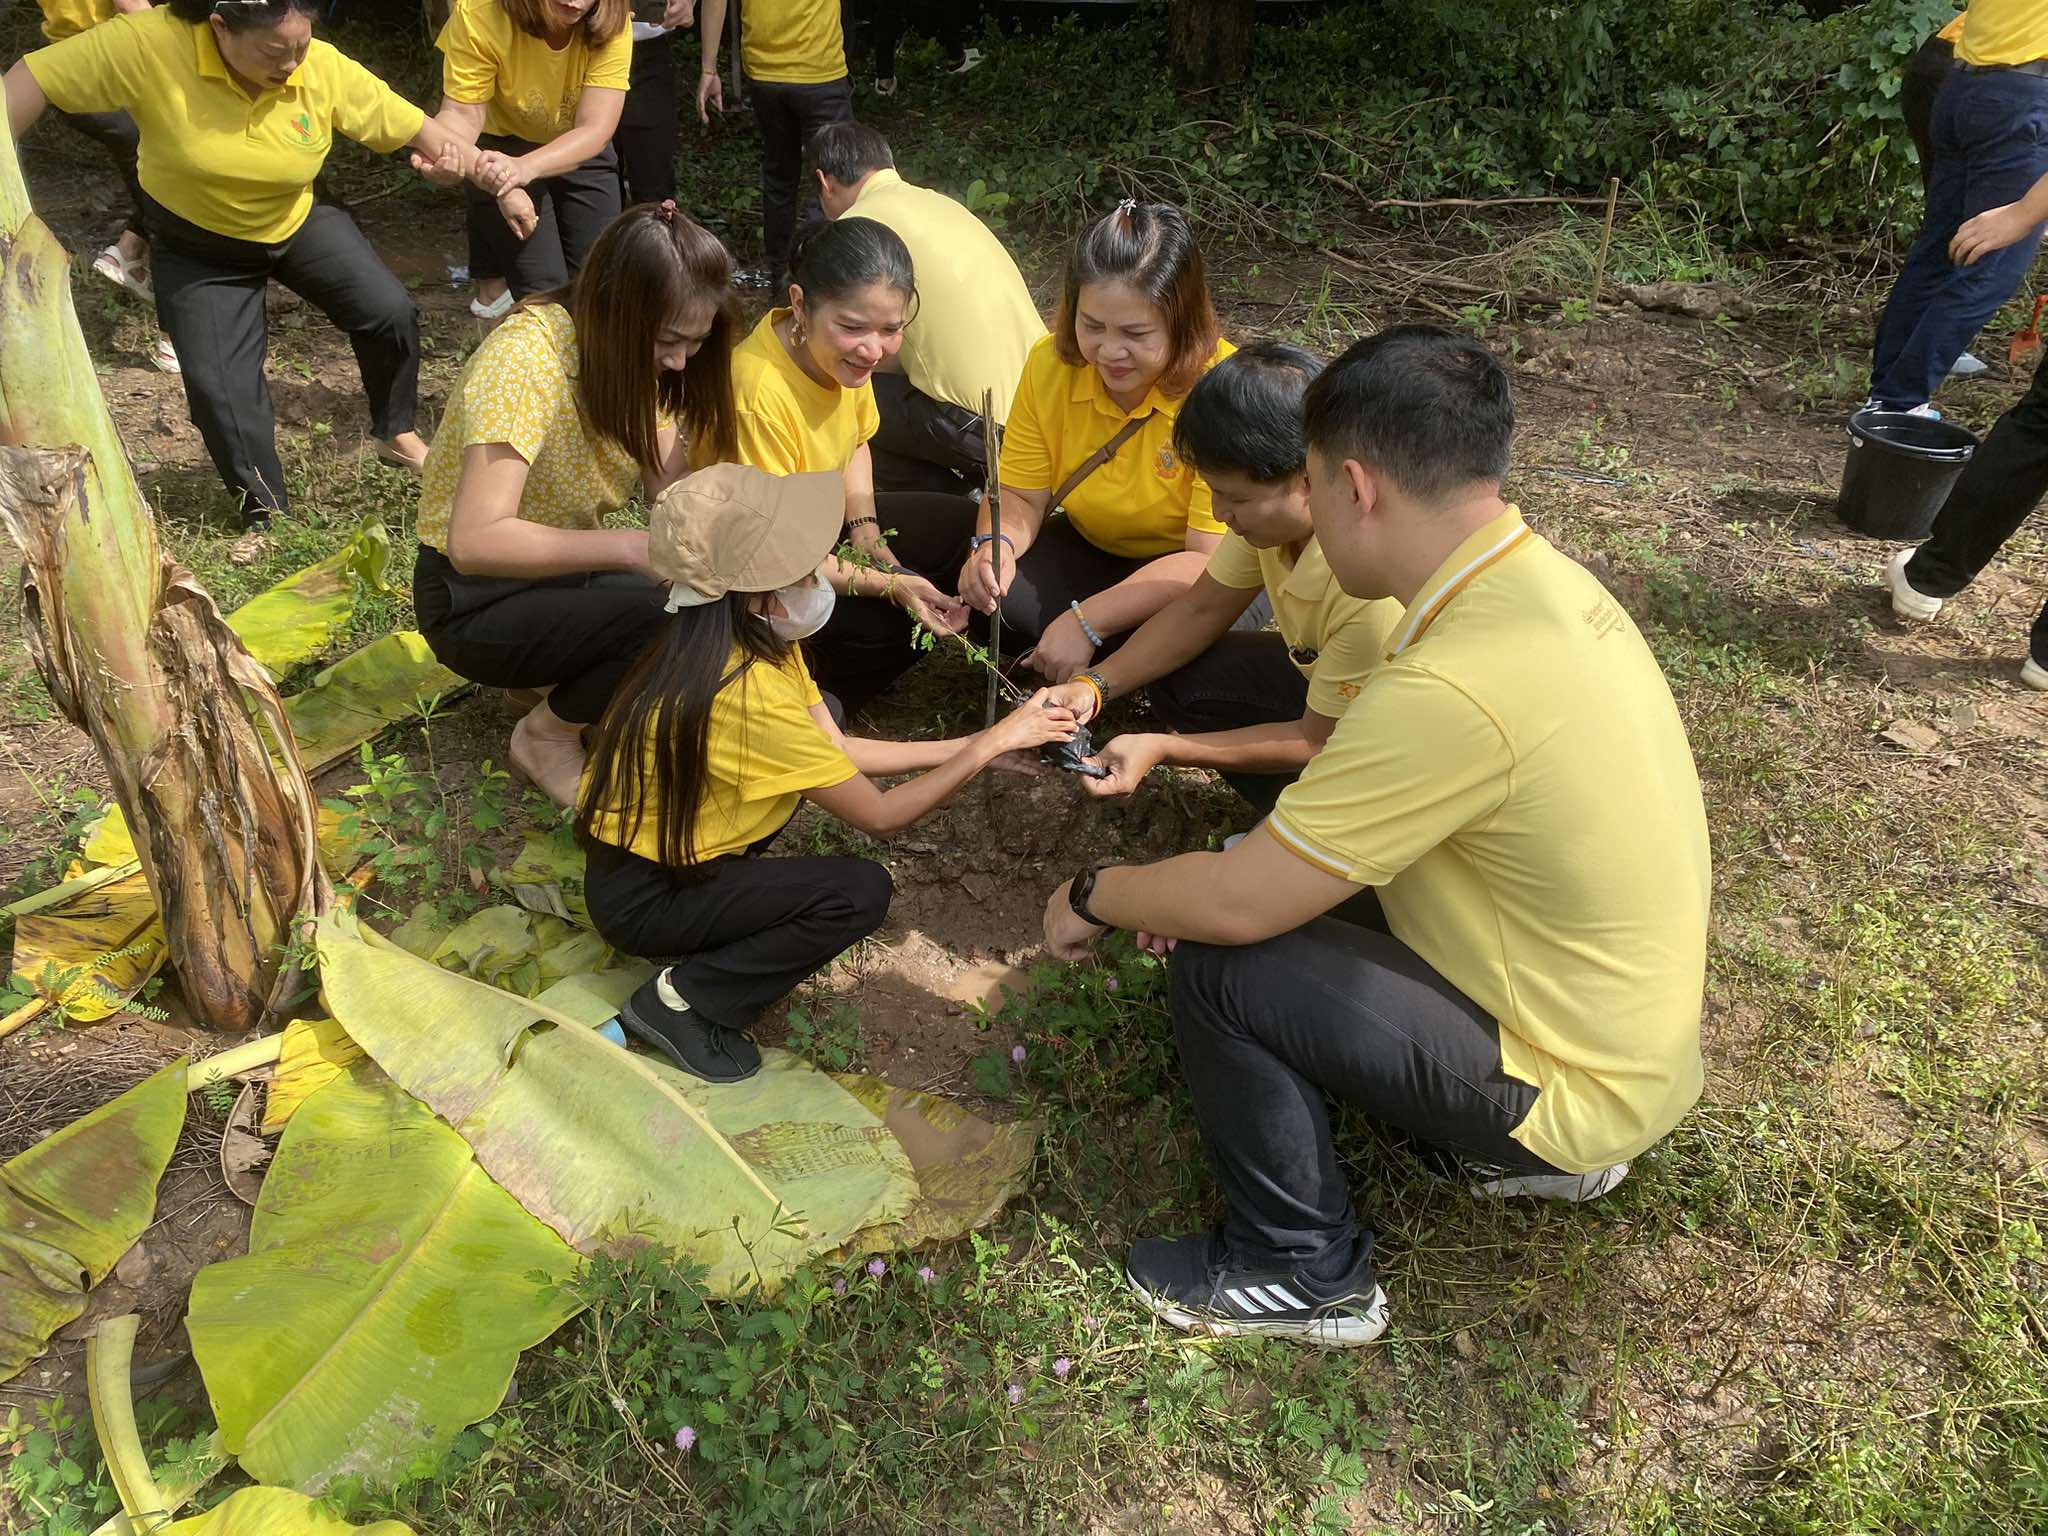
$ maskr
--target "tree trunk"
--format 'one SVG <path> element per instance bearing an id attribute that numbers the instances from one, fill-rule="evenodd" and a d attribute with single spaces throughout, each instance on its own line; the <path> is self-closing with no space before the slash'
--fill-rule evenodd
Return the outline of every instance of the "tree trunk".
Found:
<path id="1" fill-rule="evenodd" d="M 196 1014 L 213 1028 L 241 1031 L 264 1023 L 297 985 L 297 969 L 283 964 L 295 917 L 324 910 L 331 893 L 315 855 L 316 802 L 273 685 L 190 575 L 166 557 L 105 405 L 71 304 L 69 256 L 29 206 L 12 137 L 0 132 L 0 521 L 22 551 L 23 634 L 51 697 L 66 718 L 89 734 L 103 760 L 163 918 L 173 967 Z"/>
<path id="2" fill-rule="evenodd" d="M 1169 47 L 1174 80 L 1182 89 L 1201 90 L 1239 83 L 1249 77 L 1253 56 L 1256 0 L 1173 0 L 1169 29 Z"/>

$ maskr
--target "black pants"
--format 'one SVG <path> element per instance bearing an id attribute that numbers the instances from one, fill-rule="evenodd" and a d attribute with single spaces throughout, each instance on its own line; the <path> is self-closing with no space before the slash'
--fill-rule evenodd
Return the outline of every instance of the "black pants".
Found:
<path id="1" fill-rule="evenodd" d="M 536 581 L 466 576 L 456 571 L 441 551 L 420 545 L 414 573 L 414 603 L 420 629 L 443 665 L 475 683 L 502 688 L 554 687 L 548 705 L 563 721 L 588 724 L 598 719 L 619 682 L 656 636 L 666 617 L 667 588 L 634 573 L 616 572 L 580 574 Z"/>
<path id="2" fill-rule="evenodd" d="M 131 116 L 125 111 L 98 113 L 72 113 L 53 108 L 54 115 L 75 131 L 101 146 L 113 162 L 128 196 L 129 208 L 125 230 L 141 236 L 147 233 L 145 197 L 140 187 L 137 170 L 139 132 Z"/>
<path id="3" fill-rule="evenodd" d="M 955 0 L 878 0 L 871 10 L 872 41 L 877 79 L 891 79 L 897 75 L 897 53 L 903 35 L 913 26 L 938 41 L 947 68 L 960 58 L 970 6 Z"/>
<path id="4" fill-rule="evenodd" d="M 799 198 L 804 224 L 821 217 L 815 184 L 804 184 L 806 151 L 811 136 L 824 125 L 854 121 L 851 81 L 847 76 L 835 81 L 817 84 L 791 84 L 746 80 L 748 95 L 761 139 L 763 261 L 776 285 L 782 282 L 799 219 Z"/>
<path id="5" fill-rule="evenodd" d="M 1185 734 L 1227 731 L 1256 725 L 1298 722 L 1307 709 L 1308 681 L 1288 657 L 1286 644 L 1278 632 L 1233 630 L 1192 661 L 1147 686 L 1146 694 L 1154 714 L 1170 729 Z M 1298 774 L 1225 772 L 1225 780 L 1262 814 L 1270 813 L 1280 794 Z"/>
<path id="6" fill-rule="evenodd" d="M 1371 1253 L 1372 1235 L 1350 1202 L 1334 1148 L 1326 1098 L 1338 1098 L 1431 1147 L 1524 1174 L 1557 1171 L 1509 1137 L 1534 1104 L 1538 1091 L 1503 1070 L 1496 1022 L 1386 931 L 1374 899 L 1342 908 L 1373 927 L 1327 916 L 1260 944 L 1238 948 L 1181 943 L 1170 960 L 1171 1008 L 1178 1050 L 1207 1152 L 1227 1201 L 1226 1238 L 1240 1261 L 1334 1278 Z"/>
<path id="7" fill-rule="evenodd" d="M 1921 545 L 1905 569 L 1910 584 L 1925 595 L 1947 598 L 1961 591 L 1985 568 L 2048 492 L 2048 359 L 2043 359 L 2023 397 L 1997 420 L 1985 441 L 1969 461 L 1937 517 L 1928 541 Z M 2030 655 L 2036 664 L 2048 668 L 2048 605 L 2044 607 L 2031 628 Z"/>
<path id="8" fill-rule="evenodd" d="M 837 696 L 848 716 L 856 713 L 906 671 L 921 654 L 913 644 L 914 625 L 908 614 L 893 601 L 882 597 L 841 598 L 836 602 L 832 618 L 809 645 L 813 675 L 821 690 Z M 952 593 L 974 528 L 975 504 L 960 495 L 904 492 L 877 494 L 877 517 L 891 549 L 901 564 Z"/>
<path id="9" fill-rule="evenodd" d="M 1935 157 L 1932 129 L 1935 102 L 1954 65 L 1954 44 L 1938 36 L 1928 38 L 1910 59 L 1901 76 L 1899 103 L 1906 127 L 1917 153 L 1924 194 L 1931 190 Z"/>
<path id="10" fill-rule="evenodd" d="M 350 336 L 369 404 L 372 434 L 385 440 L 415 428 L 420 347 L 418 317 L 412 299 L 347 214 L 329 205 L 316 204 L 299 230 L 281 245 L 265 245 L 232 239 L 196 227 L 150 201 L 147 205 L 158 320 L 178 353 L 190 413 L 223 480 L 254 517 L 287 509 L 282 469 L 277 456 L 273 405 L 265 371 L 267 352 L 265 289 L 273 278 L 303 298 Z"/>
<path id="11" fill-rule="evenodd" d="M 527 185 L 539 220 L 534 233 L 522 242 L 506 223 L 494 199 L 471 184 L 464 187 L 472 280 L 504 279 L 517 300 L 564 287 L 575 277 L 586 254 L 601 232 L 621 211 L 618 161 L 611 144 L 577 167 Z M 541 147 L 515 137 L 483 134 L 477 148 L 519 157 Z"/>
<path id="12" fill-rule="evenodd" d="M 980 413 L 933 398 L 916 389 L 903 373 L 876 373 L 871 381 L 881 426 L 870 444 L 877 490 L 965 492 L 982 487 L 986 479 L 986 461 Z"/>
<path id="13" fill-rule="evenodd" d="M 607 943 L 628 954 L 672 966 L 675 989 L 709 1022 L 744 1029 L 766 1007 L 878 928 L 886 918 L 894 887 L 886 867 L 862 858 L 729 856 L 689 870 L 676 870 L 605 843 L 590 846 L 586 874 L 586 897 L 594 926 Z"/>
<path id="14" fill-rule="evenodd" d="M 676 190 L 675 163 L 680 109 L 676 44 L 680 34 L 672 32 L 633 46 L 629 89 L 612 143 L 617 161 L 623 204 L 657 203 L 674 198 Z"/>

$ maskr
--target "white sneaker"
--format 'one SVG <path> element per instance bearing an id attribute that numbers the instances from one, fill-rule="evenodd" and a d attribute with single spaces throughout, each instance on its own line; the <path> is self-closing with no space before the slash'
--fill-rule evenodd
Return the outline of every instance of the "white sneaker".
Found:
<path id="1" fill-rule="evenodd" d="M 159 370 L 175 375 L 182 374 L 181 365 L 174 348 L 168 337 L 159 335 L 151 354 L 151 360 Z"/>
<path id="2" fill-rule="evenodd" d="M 1942 419 L 1942 413 L 1929 403 L 1924 403 L 1908 408 L 1902 408 L 1882 405 L 1874 396 L 1866 399 L 1857 411 L 1879 410 L 1892 414 L 1904 414 L 1938 421 Z"/>
<path id="3" fill-rule="evenodd" d="M 2023 685 L 2035 690 L 2048 691 L 2048 667 L 2044 667 L 2030 657 L 2023 664 L 2019 676 Z"/>
<path id="4" fill-rule="evenodd" d="M 1626 1177 L 1630 1164 L 1624 1161 L 1608 1168 L 1582 1174 L 1532 1175 L 1507 1175 L 1485 1180 L 1472 1186 L 1473 1195 L 1503 1198 L 1526 1197 L 1573 1203 L 1589 1201 L 1609 1193 Z"/>
<path id="5" fill-rule="evenodd" d="M 1957 357 L 1950 369 L 1949 376 L 1958 379 L 1967 379 L 1979 376 L 1989 371 L 1989 365 L 1972 353 L 1966 351 Z"/>
<path id="6" fill-rule="evenodd" d="M 1910 584 L 1905 569 L 1916 551 L 1916 547 L 1907 547 L 1896 552 L 1888 564 L 1886 578 L 1891 594 L 1893 612 L 1901 618 L 1917 621 L 1927 621 L 1937 617 L 1946 600 L 1921 593 Z"/>
<path id="7" fill-rule="evenodd" d="M 984 56 L 978 48 L 968 47 L 963 50 L 962 61 L 950 70 L 953 75 L 960 75 L 971 71 L 984 62 Z"/>
<path id="8" fill-rule="evenodd" d="M 516 302 L 508 287 L 497 299 L 487 304 L 477 297 L 472 298 L 469 305 L 470 312 L 476 318 L 483 321 L 495 321 L 503 318 L 510 313 Z"/>

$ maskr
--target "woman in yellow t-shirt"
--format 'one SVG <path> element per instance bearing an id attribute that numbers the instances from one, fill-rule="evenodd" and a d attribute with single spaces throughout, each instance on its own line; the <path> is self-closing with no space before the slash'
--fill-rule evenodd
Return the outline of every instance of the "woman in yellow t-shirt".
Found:
<path id="1" fill-rule="evenodd" d="M 828 561 L 827 577 L 843 601 L 811 650 L 819 681 L 853 714 L 914 661 L 913 623 L 939 633 L 959 633 L 969 615 L 958 598 L 936 585 L 957 567 L 973 527 L 973 503 L 963 495 L 923 492 L 875 492 L 870 442 L 880 424 L 870 379 L 884 360 L 898 352 L 916 297 L 915 273 L 901 238 L 877 221 L 851 217 L 812 226 L 794 249 L 788 307 L 771 310 L 734 354 L 733 367 L 740 461 L 776 474 L 838 470 L 846 483 L 845 526 L 852 559 Z"/>
<path id="2" fill-rule="evenodd" d="M 640 487 L 652 498 L 685 471 L 691 443 L 703 464 L 734 457 L 730 355 L 739 324 L 725 248 L 670 204 L 628 210 L 598 238 L 572 290 L 537 297 L 486 338 L 456 382 L 423 478 L 413 596 L 421 630 L 445 666 L 487 687 L 547 691 L 512 731 L 509 762 L 563 806 L 572 802 L 583 763 L 582 735 L 661 624 L 665 591 L 650 575 L 645 529 L 604 526 Z"/>
<path id="3" fill-rule="evenodd" d="M 741 1032 L 766 1005 L 882 924 L 892 895 L 890 875 L 881 863 L 854 857 L 760 857 L 806 799 L 870 836 L 889 835 L 915 822 L 1004 755 L 1072 737 L 1073 714 L 1034 697 L 987 731 L 963 739 L 897 743 L 845 737 L 806 668 L 799 642 L 818 631 L 835 605 L 822 569 L 842 526 L 845 490 L 837 472 L 778 476 L 733 464 L 697 472 L 668 490 L 652 510 L 645 549 L 673 613 L 621 685 L 597 728 L 577 807 L 576 828 L 588 854 L 586 895 L 595 929 L 615 948 L 665 965 L 620 1010 L 624 1029 L 687 1071 L 715 1082 L 736 1082 L 759 1069 L 760 1054 Z M 922 775 L 884 790 L 866 775 Z"/>
<path id="4" fill-rule="evenodd" d="M 427 452 L 415 429 L 419 340 L 413 301 L 345 212 L 314 201 L 313 186 L 338 133 L 384 153 L 411 144 L 416 168 L 455 178 L 471 170 L 471 152 L 360 65 L 311 35 L 318 0 L 169 0 L 164 6 L 110 19 L 24 57 L 4 77 L 9 123 L 17 140 L 49 104 L 68 113 L 129 112 L 139 132 L 138 184 L 154 244 L 154 292 L 160 322 L 176 350 L 193 418 L 224 481 L 259 525 L 287 505 L 264 366 L 268 346 L 263 294 L 274 277 L 347 331 L 357 355 L 381 457 L 417 469 Z"/>
<path id="5" fill-rule="evenodd" d="M 481 152 L 476 183 L 468 195 L 470 272 L 479 289 L 471 310 L 482 319 L 498 319 L 518 300 L 570 283 L 599 233 L 622 210 L 616 156 L 612 144 L 630 81 L 632 43 L 629 0 L 456 0 L 436 43 L 444 58 L 444 95 L 437 121 Z M 538 227 L 522 241 L 493 213 L 492 197 L 523 188 L 537 205 Z"/>
<path id="6" fill-rule="evenodd" d="M 1126 201 L 1082 235 L 1071 254 L 1053 330 L 1028 356 L 1001 444 L 1001 530 L 992 538 L 990 510 L 984 506 L 957 589 L 972 608 L 992 614 L 1000 599 L 1005 630 L 1036 646 L 1023 660 L 1054 682 L 1065 682 L 1193 584 L 1226 531 L 1213 515 L 1209 485 L 1174 450 L 1171 435 L 1181 402 L 1201 374 L 1234 349 L 1220 334 L 1198 247 L 1185 217 L 1170 205 Z M 1053 505 L 1056 495 L 1114 442 L 1115 451 Z M 1271 617 L 1262 600 L 1236 626 L 1257 629 Z"/>

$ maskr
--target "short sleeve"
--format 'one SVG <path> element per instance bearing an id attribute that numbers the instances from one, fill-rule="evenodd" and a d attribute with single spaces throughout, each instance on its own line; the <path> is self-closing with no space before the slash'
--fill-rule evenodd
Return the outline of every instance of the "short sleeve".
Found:
<path id="1" fill-rule="evenodd" d="M 451 100 L 470 105 L 486 104 L 495 97 L 501 63 L 495 48 L 477 27 L 469 4 L 458 0 L 436 41 L 436 46 L 444 55 L 443 92 Z"/>
<path id="2" fill-rule="evenodd" d="M 878 433 L 881 426 L 878 407 L 871 384 L 864 383 L 856 393 L 855 414 L 856 430 L 855 443 L 856 447 L 872 440 Z"/>
<path id="3" fill-rule="evenodd" d="M 1389 664 L 1377 672 L 1300 778 L 1283 792 L 1267 824 L 1285 846 L 1319 868 L 1363 885 L 1384 885 L 1447 838 L 1489 816 L 1506 798 L 1514 760 L 1495 722 L 1467 694 L 1436 674 L 1412 664 Z"/>
<path id="4" fill-rule="evenodd" d="M 333 54 L 337 86 L 334 126 L 344 135 L 380 153 L 389 153 L 417 138 L 427 117 L 423 110 L 396 94 L 379 76 L 337 50 Z"/>
<path id="5" fill-rule="evenodd" d="M 632 41 L 631 25 L 623 25 L 615 37 L 591 51 L 582 86 L 625 91 L 630 88 Z"/>
<path id="6" fill-rule="evenodd" d="M 1048 407 L 1048 374 L 1056 380 L 1058 363 L 1049 338 L 1037 344 L 1028 355 L 1015 395 L 1000 449 L 999 483 L 1020 490 L 1053 490 L 1054 468 L 1044 412 Z"/>
<path id="7" fill-rule="evenodd" d="M 122 15 L 26 55 L 21 61 L 50 103 L 62 111 L 77 113 L 110 112 L 131 106 L 148 86 L 151 71 L 144 42 L 130 17 Z"/>
<path id="8" fill-rule="evenodd" d="M 501 442 L 508 445 L 531 465 L 537 458 L 556 420 L 574 409 L 573 388 L 558 359 L 534 326 L 524 325 L 499 330 L 462 376 L 464 428 L 463 447 Z"/>
<path id="9" fill-rule="evenodd" d="M 1258 588 L 1264 586 L 1264 574 L 1256 552 L 1239 534 L 1227 533 L 1223 541 L 1210 556 L 1205 573 L 1219 585 L 1235 590 Z"/>
<path id="10" fill-rule="evenodd" d="M 740 801 L 752 802 L 844 783 L 859 771 L 845 753 L 833 743 L 808 712 L 817 692 L 807 675 L 756 661 L 741 680 L 721 695 L 720 704 L 730 699 L 733 710 L 713 727 L 740 731 L 735 788 Z"/>
<path id="11" fill-rule="evenodd" d="M 803 472 L 807 467 L 803 451 L 805 436 L 800 423 L 794 420 L 778 398 L 770 394 L 736 411 L 737 446 L 739 462 L 770 473 L 786 475 Z"/>
<path id="12" fill-rule="evenodd" d="M 1229 532 L 1213 515 L 1213 492 L 1207 480 L 1189 466 L 1189 472 L 1192 477 L 1187 518 L 1187 528 L 1196 533 L 1221 535 Z"/>
<path id="13" fill-rule="evenodd" d="M 1402 607 L 1389 599 L 1362 603 L 1353 600 L 1345 604 L 1345 615 L 1334 633 L 1324 639 L 1310 675 L 1307 704 L 1312 712 L 1330 719 L 1342 719 L 1373 673 L 1382 665 L 1391 634 L 1403 615 Z"/>

